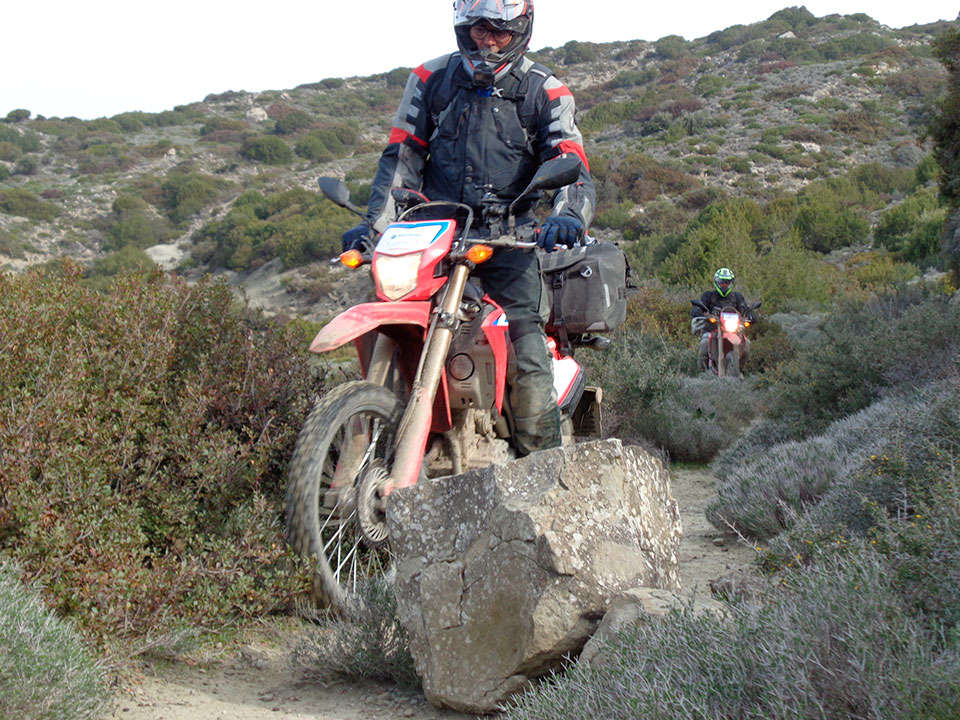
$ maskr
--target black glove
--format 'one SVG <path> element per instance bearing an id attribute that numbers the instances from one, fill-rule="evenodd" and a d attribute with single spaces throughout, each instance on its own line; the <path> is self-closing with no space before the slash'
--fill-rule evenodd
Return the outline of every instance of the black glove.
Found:
<path id="1" fill-rule="evenodd" d="M 552 252 L 557 244 L 565 245 L 571 247 L 582 241 L 585 231 L 584 225 L 578 219 L 568 216 L 551 216 L 541 225 L 537 241 L 539 246 L 547 252 Z"/>
<path id="2" fill-rule="evenodd" d="M 373 233 L 369 225 L 361 224 L 343 233 L 341 241 L 343 252 L 354 250 L 364 251 L 364 242 L 371 242 L 373 239 Z"/>

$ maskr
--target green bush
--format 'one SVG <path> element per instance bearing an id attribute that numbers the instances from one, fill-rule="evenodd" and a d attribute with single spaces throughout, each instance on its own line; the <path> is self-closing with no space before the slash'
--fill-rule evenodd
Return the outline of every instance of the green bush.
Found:
<path id="1" fill-rule="evenodd" d="M 940 236 L 946 217 L 946 212 L 935 193 L 925 188 L 921 189 L 909 196 L 900 204 L 883 213 L 874 232 L 875 241 L 881 246 L 893 252 L 901 252 L 907 260 L 918 261 L 940 253 Z"/>
<path id="2" fill-rule="evenodd" d="M 275 132 L 280 135 L 288 135 L 293 134 L 312 125 L 314 121 L 314 117 L 305 111 L 297 110 L 293 110 L 283 115 L 276 120 L 275 125 Z"/>
<path id="3" fill-rule="evenodd" d="M 24 152 L 38 152 L 41 148 L 40 138 L 37 133 L 30 131 L 22 132 L 16 128 L 10 127 L 0 126 L 0 142 L 9 142 L 17 146 Z"/>
<path id="4" fill-rule="evenodd" d="M 337 157 L 348 155 L 356 145 L 359 139 L 359 134 L 355 128 L 348 125 L 339 124 L 310 132 L 296 144 L 295 151 L 297 155 L 314 162 L 325 162 Z"/>
<path id="5" fill-rule="evenodd" d="M 77 266 L 67 265 L 60 274 L 34 272 L 14 277 L 0 276 L 0 361 L 6 369 L 0 392 L 0 496 L 0 552 L 12 557 L 44 584 L 51 607 L 74 620 L 89 638 L 98 644 L 130 643 L 127 653 L 176 633 L 185 625 L 211 632 L 260 615 L 289 609 L 304 584 L 284 543 L 280 520 L 283 472 L 299 427 L 319 386 L 297 351 L 298 339 L 269 322 L 238 309 L 229 289 L 222 283 L 202 282 L 192 287 L 159 274 L 120 276 L 104 294 L 85 288 Z"/>
<path id="6" fill-rule="evenodd" d="M 562 52 L 563 64 L 570 65 L 594 61 L 597 57 L 597 53 L 596 46 L 592 43 L 585 43 L 574 40 L 571 40 L 562 47 Z"/>
<path id="7" fill-rule="evenodd" d="M 121 249 L 95 261 L 91 266 L 88 275 L 92 277 L 111 277 L 123 273 L 148 271 L 154 268 L 155 264 L 145 252 L 134 245 L 124 245 Z"/>
<path id="8" fill-rule="evenodd" d="M 204 122 L 200 129 L 200 133 L 201 137 L 207 137 L 211 135 L 225 131 L 230 131 L 240 133 L 248 129 L 247 123 L 241 120 L 223 117 L 211 117 Z"/>
<path id="9" fill-rule="evenodd" d="M 31 115 L 31 111 L 24 109 L 14 109 L 7 113 L 4 121 L 8 123 L 17 123 L 28 119 Z"/>
<path id="10" fill-rule="evenodd" d="M 128 169 L 134 165 L 134 160 L 127 154 L 128 150 L 124 146 L 111 143 L 100 143 L 91 146 L 77 154 L 78 171 L 83 174 L 97 174 L 122 171 Z"/>
<path id="11" fill-rule="evenodd" d="M 678 35 L 668 35 L 657 40 L 654 44 L 654 49 L 659 56 L 667 60 L 674 59 L 681 57 L 689 52 L 690 43 L 682 37 Z"/>
<path id="12" fill-rule="evenodd" d="M 241 154 L 253 161 L 271 165 L 280 165 L 289 164 L 293 159 L 293 153 L 288 145 L 281 138 L 274 136 L 250 137 L 244 141 Z"/>
<path id="13" fill-rule="evenodd" d="M 277 257 L 281 258 L 285 266 L 290 267 L 316 260 L 330 258 L 340 253 L 340 235 L 354 223 L 351 214 L 327 201 L 321 195 L 301 189 L 296 189 L 266 196 L 256 192 L 249 192 L 240 196 L 223 219 L 212 222 L 200 230 L 199 239 L 204 245 L 210 244 L 214 249 L 206 260 L 216 265 L 242 270 Z"/>
<path id="14" fill-rule="evenodd" d="M 232 186 L 229 182 L 200 173 L 171 173 L 160 186 L 162 208 L 173 223 L 182 224 L 208 206 L 218 200 L 225 191 Z"/>
<path id="15" fill-rule="evenodd" d="M 3 648 L 0 658 L 0 707 L 6 717 L 28 720 L 97 720 L 109 709 L 110 701 L 104 670 L 91 656 L 71 624 L 54 616 L 44 605 L 38 591 L 23 584 L 16 566 L 0 558 L 0 644 Z"/>
<path id="16" fill-rule="evenodd" d="M 7 180 L 10 176 L 10 171 L 4 165 L 0 165 L 0 181 Z"/>
<path id="17" fill-rule="evenodd" d="M 20 188 L 5 190 L 0 190 L 0 212 L 26 218 L 37 221 L 50 221 L 56 218 L 60 213 L 56 205 L 42 200 L 28 190 Z"/>
<path id="18" fill-rule="evenodd" d="M 836 249 L 862 243 L 867 237 L 870 227 L 864 209 L 856 205 L 843 194 L 840 183 L 833 181 L 822 181 L 808 186 L 799 196 L 800 205 L 794 221 L 794 226 L 804 247 L 814 251 L 826 253 Z"/>
<path id="19" fill-rule="evenodd" d="M 10 162 L 17 160 L 21 156 L 22 152 L 18 146 L 8 141 L 2 141 L 0 144 L 0 160 Z"/>

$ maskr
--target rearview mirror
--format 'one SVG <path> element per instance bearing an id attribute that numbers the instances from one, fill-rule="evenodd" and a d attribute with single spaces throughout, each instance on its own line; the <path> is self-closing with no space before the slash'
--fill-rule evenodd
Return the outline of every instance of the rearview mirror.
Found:
<path id="1" fill-rule="evenodd" d="M 342 207 L 353 209 L 350 199 L 349 191 L 345 184 L 339 179 L 331 177 L 319 177 L 318 182 L 320 189 L 326 197 L 336 204 Z"/>
<path id="2" fill-rule="evenodd" d="M 543 190 L 557 189 L 571 184 L 577 181 L 580 175 L 581 161 L 577 154 L 565 153 L 541 165 L 528 185 L 524 190 L 510 205 L 509 212 L 512 216 L 514 206 L 534 193 Z"/>

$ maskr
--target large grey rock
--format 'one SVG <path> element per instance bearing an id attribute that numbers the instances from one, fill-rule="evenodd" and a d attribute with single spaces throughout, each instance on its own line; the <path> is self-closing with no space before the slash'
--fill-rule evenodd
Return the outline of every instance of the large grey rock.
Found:
<path id="1" fill-rule="evenodd" d="M 680 515 L 669 489 L 669 475 L 660 461 L 642 449 L 611 440 L 540 452 L 507 465 L 483 468 L 452 477 L 426 481 L 392 495 L 386 516 L 398 565 L 395 583 L 400 618 L 410 636 L 410 646 L 430 702 L 469 713 L 492 713 L 533 679 L 559 666 L 565 657 L 577 655 L 607 610 L 611 598 L 632 587 L 645 586 L 680 591 L 678 556 L 681 534 Z"/>

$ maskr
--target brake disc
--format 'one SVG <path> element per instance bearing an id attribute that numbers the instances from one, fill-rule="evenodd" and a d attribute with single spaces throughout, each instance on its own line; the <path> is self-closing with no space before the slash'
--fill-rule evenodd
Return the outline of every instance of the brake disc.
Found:
<path id="1" fill-rule="evenodd" d="M 381 489 L 389 479 L 389 474 L 381 461 L 374 461 L 363 474 L 357 491 L 357 515 L 364 542 L 369 548 L 377 548 L 386 544 L 388 537 L 385 512 L 387 498 L 382 494 Z"/>

